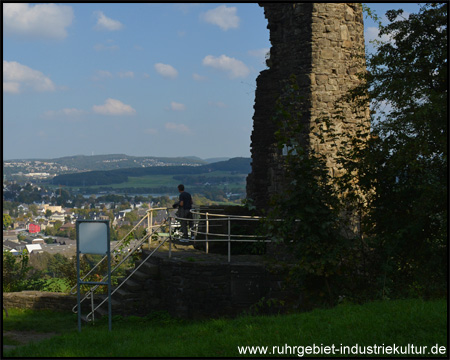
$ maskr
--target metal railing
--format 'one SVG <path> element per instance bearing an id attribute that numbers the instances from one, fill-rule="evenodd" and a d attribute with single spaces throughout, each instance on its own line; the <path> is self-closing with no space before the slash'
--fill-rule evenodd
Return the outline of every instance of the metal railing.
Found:
<path id="1" fill-rule="evenodd" d="M 193 243 L 204 242 L 206 253 L 209 253 L 209 244 L 212 242 L 226 242 L 228 245 L 228 262 L 231 262 L 231 244 L 239 242 L 272 242 L 267 237 L 249 234 L 232 234 L 231 230 L 233 222 L 258 222 L 263 218 L 256 216 L 249 216 L 227 215 L 207 212 L 203 212 L 199 210 L 191 210 L 193 218 L 183 218 L 170 214 L 176 210 L 169 208 L 151 208 L 147 213 L 114 247 L 111 251 L 113 252 L 127 244 L 128 237 L 147 219 L 147 232 L 143 237 L 135 242 L 132 249 L 111 269 L 111 274 L 114 272 L 148 240 L 149 248 L 150 248 L 153 235 L 157 234 L 161 240 L 157 247 L 150 252 L 140 264 L 133 269 L 130 273 L 111 293 L 112 296 L 130 278 L 164 243 L 169 242 L 168 258 L 172 258 L 172 243 L 178 237 L 177 230 L 180 226 L 180 221 L 189 221 L 191 231 L 194 235 Z M 94 308 L 94 293 L 100 285 L 95 285 L 86 292 L 80 302 L 80 304 L 86 300 L 91 298 L 91 312 L 86 315 L 84 319 L 88 321 L 93 320 L 95 311 L 107 301 L 107 297 Z M 153 211 L 164 211 L 167 215 L 159 225 L 153 225 Z M 211 232 L 211 228 L 217 228 L 221 222 L 226 224 L 226 231 L 221 233 L 219 232 Z M 169 228 L 169 236 L 164 239 L 158 235 L 164 225 Z M 81 280 L 86 279 L 108 256 L 104 256 Z M 77 314 L 77 305 L 71 310 Z M 70 291 L 71 295 L 76 288 L 75 285 Z M 105 282 L 107 275 L 99 282 Z M 199 235 L 204 237 L 204 239 L 198 239 Z M 200 225 L 204 222 L 203 226 Z"/>
<path id="2" fill-rule="evenodd" d="M 127 245 L 130 240 L 128 239 L 129 235 L 139 228 L 139 227 L 147 218 L 147 232 L 142 238 L 135 242 L 129 251 L 111 270 L 111 274 L 115 272 L 124 262 L 138 250 L 140 249 L 144 242 L 148 240 L 149 246 L 150 247 L 152 238 L 162 227 L 167 225 L 167 221 L 169 220 L 170 210 L 169 208 L 153 208 L 148 210 L 146 215 L 120 240 L 111 251 L 115 253 L 118 248 L 120 250 L 123 246 Z M 90 298 L 91 300 L 91 312 L 84 319 L 89 321 L 89 320 L 94 317 L 94 312 L 108 299 L 106 299 L 94 308 L 93 301 L 94 293 L 100 285 L 95 285 L 86 292 L 80 302 L 80 304 Z M 160 224 L 156 225 L 153 224 L 153 211 L 166 211 L 167 216 Z M 108 256 L 104 256 L 96 265 L 91 268 L 89 272 L 84 275 L 81 279 L 83 281 L 90 275 L 100 266 L 102 262 L 106 260 Z M 128 277 L 112 291 L 111 295 L 117 291 L 140 267 L 142 264 L 137 267 L 135 267 Z M 161 246 L 166 242 L 166 239 L 158 245 L 158 246 L 144 261 L 144 262 Z M 75 294 L 77 286 L 75 285 L 70 291 L 71 294 Z M 78 304 L 72 308 L 73 313 L 77 313 Z M 109 274 L 106 274 L 101 280 L 100 282 L 105 282 Z"/>
<path id="3" fill-rule="evenodd" d="M 206 253 L 209 253 L 209 242 L 226 242 L 228 245 L 228 262 L 231 262 L 231 244 L 234 242 L 245 242 L 249 243 L 256 242 L 270 242 L 272 241 L 265 236 L 261 236 L 248 234 L 231 234 L 232 222 L 258 222 L 263 218 L 258 216 L 227 215 L 207 212 L 202 212 L 198 210 L 191 210 L 193 217 L 192 219 L 175 216 L 169 216 L 169 259 L 172 255 L 171 251 L 172 233 L 172 228 L 170 225 L 175 221 L 179 222 L 184 221 L 189 221 L 191 224 L 191 231 L 194 235 L 192 242 L 205 242 L 205 249 Z M 210 228 L 219 223 L 226 223 L 226 233 L 211 232 Z M 198 239 L 197 235 L 203 235 L 205 239 Z M 199 226 L 204 221 L 204 227 Z M 198 230 L 200 229 L 204 229 L 204 231 Z"/>

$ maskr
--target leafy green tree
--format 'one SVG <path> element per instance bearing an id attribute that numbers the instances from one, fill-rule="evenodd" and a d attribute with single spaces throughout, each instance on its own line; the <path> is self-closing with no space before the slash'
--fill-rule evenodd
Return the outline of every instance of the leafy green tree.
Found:
<path id="1" fill-rule="evenodd" d="M 76 229 L 69 229 L 67 232 L 67 237 L 68 235 L 69 239 L 76 240 Z"/>
<path id="2" fill-rule="evenodd" d="M 20 255 L 14 255 L 9 252 L 3 252 L 3 256 L 2 267 L 3 270 L 2 275 L 2 284 L 3 292 L 11 292 L 20 291 L 24 289 L 26 285 L 26 281 L 27 275 L 31 268 L 29 265 L 29 257 L 25 249 Z"/>
<path id="3" fill-rule="evenodd" d="M 3 201 L 3 209 L 5 210 L 9 210 L 9 213 L 12 218 L 14 218 L 18 216 L 18 210 L 17 208 L 19 204 L 18 202 L 7 201 Z"/>
<path id="4" fill-rule="evenodd" d="M 47 226 L 44 230 L 44 234 L 48 236 L 55 236 L 57 231 L 56 230 L 53 226 Z"/>
<path id="5" fill-rule="evenodd" d="M 119 206 L 118 209 L 121 210 L 125 210 L 130 208 L 131 206 L 131 205 L 128 201 L 124 200 Z"/>
<path id="6" fill-rule="evenodd" d="M 137 211 L 130 211 L 125 214 L 125 220 L 129 221 L 132 225 L 132 223 L 139 220 L 139 217 Z"/>
<path id="7" fill-rule="evenodd" d="M 29 210 L 31 211 L 33 216 L 37 216 L 38 214 L 38 206 L 35 204 L 30 204 L 29 206 Z"/>
<path id="8" fill-rule="evenodd" d="M 12 224 L 12 220 L 9 214 L 3 214 L 3 227 L 4 229 L 8 229 L 11 225 Z"/>
<path id="9" fill-rule="evenodd" d="M 389 42 L 379 42 L 375 53 L 367 56 L 367 72 L 362 86 L 351 93 L 345 100 L 366 105 L 368 100 L 372 101 L 372 129 L 362 126 L 353 137 L 332 129 L 332 136 L 350 138 L 345 149 L 341 149 L 337 161 L 345 170 L 342 177 L 329 178 L 323 167 L 322 159 L 310 149 L 302 148 L 300 139 L 305 130 L 301 126 L 301 103 L 295 83 L 291 83 L 280 97 L 276 111 L 278 146 L 285 151 L 285 190 L 273 198 L 266 225 L 269 234 L 281 241 L 288 242 L 291 254 L 295 254 L 297 263 L 294 273 L 298 283 L 307 290 L 303 295 L 311 295 L 320 300 L 321 294 L 326 293 L 331 303 L 335 302 L 338 294 L 348 296 L 356 300 L 405 296 L 445 296 L 447 289 L 447 174 L 448 68 L 447 3 L 424 4 L 417 14 L 411 14 L 408 19 L 402 17 L 402 11 L 388 11 L 387 16 L 391 24 L 380 27 L 380 34 L 389 36 Z M 359 208 L 362 222 L 362 232 L 344 235 L 341 230 L 350 228 L 345 214 Z"/>
<path id="10" fill-rule="evenodd" d="M 64 272 L 60 270 L 62 268 L 70 263 L 69 259 L 66 257 L 58 253 L 56 253 L 49 259 L 47 268 L 47 272 L 53 277 L 64 277 Z"/>
<path id="11" fill-rule="evenodd" d="M 378 277 L 376 287 L 382 289 L 382 296 L 414 295 L 429 296 L 436 294 L 444 294 L 446 290 L 447 219 L 448 163 L 447 153 L 448 125 L 448 56 L 447 3 L 432 3 L 422 5 L 418 13 L 404 18 L 402 10 L 392 10 L 385 13 L 390 23 L 380 27 L 380 35 L 387 35 L 390 41 L 378 42 L 375 52 L 367 57 L 366 88 L 355 89 L 354 95 L 367 94 L 372 103 L 372 122 L 371 137 L 367 146 L 347 155 L 342 162 L 348 170 L 348 176 L 358 174 L 358 183 L 365 189 L 368 212 L 363 219 L 364 231 L 370 246 L 373 250 L 371 273 Z"/>
<path id="12" fill-rule="evenodd" d="M 57 231 L 60 229 L 63 224 L 61 221 L 57 220 L 58 221 L 55 221 L 54 225 L 54 229 Z"/>

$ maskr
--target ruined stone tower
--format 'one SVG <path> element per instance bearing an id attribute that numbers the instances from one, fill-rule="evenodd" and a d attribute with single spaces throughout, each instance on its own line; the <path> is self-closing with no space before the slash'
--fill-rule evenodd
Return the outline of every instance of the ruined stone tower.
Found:
<path id="1" fill-rule="evenodd" d="M 364 51 L 364 33 L 362 8 L 360 3 L 262 3 L 270 32 L 271 49 L 267 64 L 269 68 L 261 72 L 257 79 L 253 120 L 254 124 L 251 140 L 252 170 L 247 179 L 247 197 L 259 208 L 265 208 L 272 193 L 279 191 L 281 185 L 280 160 L 282 153 L 276 146 L 275 135 L 276 128 L 273 116 L 277 99 L 290 76 L 295 75 L 303 100 L 302 111 L 305 128 L 309 129 L 314 120 L 323 117 L 331 118 L 336 111 L 336 102 L 352 88 L 360 83 L 357 73 L 365 70 Z M 334 123 L 335 129 L 356 129 L 357 122 L 368 121 L 369 116 L 368 108 L 358 112 L 353 111 L 350 103 L 340 104 L 343 108 L 344 118 Z M 338 175 L 334 159 L 336 150 L 328 141 L 323 144 L 313 142 L 312 137 L 307 134 L 304 138 L 306 145 L 326 155 L 328 167 L 332 175 Z"/>

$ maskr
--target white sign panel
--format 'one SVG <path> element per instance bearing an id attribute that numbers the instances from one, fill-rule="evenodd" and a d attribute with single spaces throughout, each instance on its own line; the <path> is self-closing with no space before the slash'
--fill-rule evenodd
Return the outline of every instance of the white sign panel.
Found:
<path id="1" fill-rule="evenodd" d="M 108 248 L 108 228 L 107 223 L 103 222 L 80 222 L 78 230 L 79 232 L 78 236 L 79 240 L 79 252 L 86 254 L 100 254 L 102 255 L 107 254 Z"/>

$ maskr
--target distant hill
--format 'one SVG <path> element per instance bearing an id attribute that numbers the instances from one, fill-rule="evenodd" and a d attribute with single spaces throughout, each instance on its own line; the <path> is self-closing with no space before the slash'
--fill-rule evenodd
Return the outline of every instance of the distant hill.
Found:
<path id="1" fill-rule="evenodd" d="M 111 154 L 107 155 L 94 155 L 90 156 L 84 155 L 79 155 L 48 159 L 27 159 L 3 160 L 3 173 L 7 179 L 15 175 L 20 174 L 24 175 L 32 173 L 49 173 L 51 176 L 72 173 L 91 171 L 100 171 L 140 167 L 144 168 L 158 166 L 197 166 L 209 163 L 199 158 L 175 157 L 145 157 L 131 156 L 123 154 Z"/>
<path id="2" fill-rule="evenodd" d="M 229 157 L 219 157 L 221 158 L 217 157 L 219 158 L 210 158 L 204 159 L 204 161 L 210 164 L 211 163 L 219 162 L 224 161 L 226 161 L 230 159 Z"/>
<path id="3" fill-rule="evenodd" d="M 106 185 L 122 183 L 128 181 L 128 177 L 139 177 L 153 175 L 177 175 L 179 174 L 190 175 L 207 173 L 215 171 L 227 171 L 239 174 L 247 174 L 251 171 L 250 158 L 233 158 L 228 160 L 214 163 L 197 166 L 189 166 L 185 165 L 169 166 L 137 167 L 103 171 L 92 171 L 58 175 L 48 182 L 55 184 L 61 184 L 69 186 L 79 186 Z"/>
<path id="4" fill-rule="evenodd" d="M 192 165 L 201 165 L 207 163 L 200 159 L 194 159 L 183 157 L 145 157 L 131 156 L 123 154 L 110 154 L 108 155 L 91 155 L 93 156 L 80 155 L 64 157 L 53 159 L 50 161 L 69 167 L 77 168 L 81 170 L 111 170 L 119 168 L 143 167 L 156 166 Z"/>
<path id="5" fill-rule="evenodd" d="M 239 173 L 246 174 L 250 173 L 251 169 L 251 158 L 236 157 L 225 161 L 221 161 L 201 166 L 200 168 L 210 169 L 214 171 L 229 171 Z"/>
<path id="6" fill-rule="evenodd" d="M 194 156 L 186 156 L 185 158 L 198 161 L 203 161 L 204 163 L 208 163 L 208 164 L 222 161 L 226 161 L 230 159 L 230 157 L 222 157 L 210 158 L 202 159 L 198 157 Z"/>

